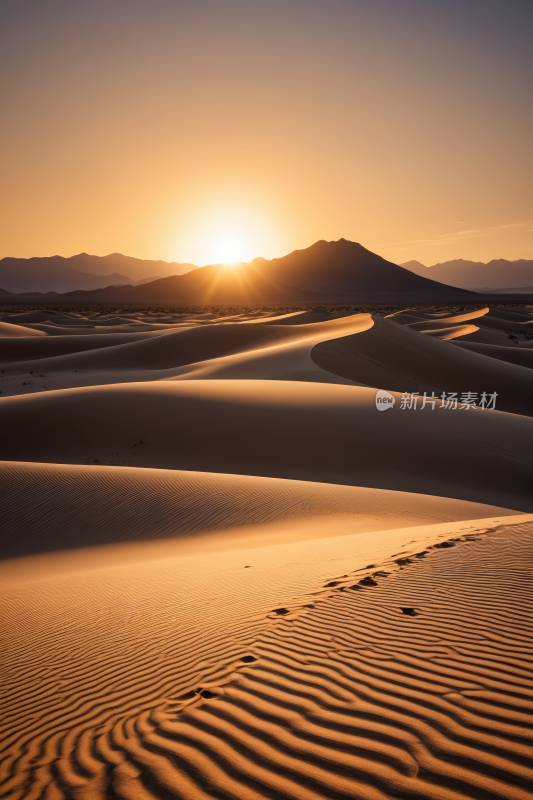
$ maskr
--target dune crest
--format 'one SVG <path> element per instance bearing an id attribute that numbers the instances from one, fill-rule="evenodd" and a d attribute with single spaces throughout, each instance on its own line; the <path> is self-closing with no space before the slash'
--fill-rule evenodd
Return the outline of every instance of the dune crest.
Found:
<path id="1" fill-rule="evenodd" d="M 12 338 L 35 337 L 47 335 L 44 332 L 36 330 L 20 325 L 13 324 L 5 321 L 0 321 L 0 337 L 10 339 Z"/>
<path id="2" fill-rule="evenodd" d="M 4 497 L 3 518 L 6 533 L 0 545 L 0 557 L 6 558 L 106 543 L 192 537 L 208 532 L 234 529 L 234 534 L 250 544 L 256 538 L 260 545 L 263 539 L 289 541 L 296 530 L 284 523 L 301 520 L 304 524 L 303 538 L 324 538 L 341 535 L 341 528 L 350 534 L 361 531 L 378 530 L 513 514 L 509 509 L 448 498 L 376 489 L 248 476 L 131 467 L 81 466 L 0 461 L 0 494 Z"/>

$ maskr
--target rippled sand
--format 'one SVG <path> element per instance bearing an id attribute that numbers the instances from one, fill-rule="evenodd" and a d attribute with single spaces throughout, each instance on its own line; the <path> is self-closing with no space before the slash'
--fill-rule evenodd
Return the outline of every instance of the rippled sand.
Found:
<path id="1" fill-rule="evenodd" d="M 533 533 L 533 428 L 527 341 L 533 314 L 487 309 L 469 314 L 404 312 L 385 319 L 367 314 L 333 317 L 324 312 L 271 316 L 195 317 L 12 315 L 0 319 L 0 379 L 2 559 L 0 563 L 2 648 L 1 797 L 54 800 L 208 798 L 239 800 L 346 798 L 516 798 L 531 797 L 533 706 L 531 580 Z M 401 409 L 401 392 L 498 392 L 497 410 Z M 386 414 L 376 411 L 375 389 L 389 390 L 397 402 Z"/>

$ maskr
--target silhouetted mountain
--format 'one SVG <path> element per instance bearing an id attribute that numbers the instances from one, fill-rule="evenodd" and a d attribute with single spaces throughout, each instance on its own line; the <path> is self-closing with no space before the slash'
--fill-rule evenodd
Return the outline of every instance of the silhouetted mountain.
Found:
<path id="1" fill-rule="evenodd" d="M 0 288 L 0 297 L 7 301 L 24 302 L 49 302 L 57 297 L 62 297 L 58 293 L 53 291 L 47 292 L 35 292 L 13 293 Z"/>
<path id="2" fill-rule="evenodd" d="M 196 268 L 196 265 L 188 263 L 167 262 L 160 260 L 152 260 L 140 259 L 116 253 L 101 257 L 81 253 L 68 259 L 74 269 L 98 275 L 104 275 L 111 271 L 118 272 L 129 276 L 134 283 L 146 279 L 155 279 L 160 276 L 165 277 L 184 274 Z"/>
<path id="3" fill-rule="evenodd" d="M 533 285 L 529 286 L 521 287 L 505 287 L 497 289 L 492 289 L 488 290 L 488 293 L 495 294 L 522 294 L 533 295 Z"/>
<path id="4" fill-rule="evenodd" d="M 416 260 L 412 260 L 399 265 L 407 269 L 420 275 L 425 276 L 425 272 L 428 268 L 420 262 Z"/>
<path id="5" fill-rule="evenodd" d="M 453 295 L 458 291 L 425 278 L 418 278 L 412 273 L 368 250 L 360 244 L 342 239 L 330 242 L 322 240 L 304 250 L 297 250 L 279 259 L 275 259 L 260 266 L 260 270 L 276 280 L 282 280 L 292 286 L 304 287 L 318 294 L 325 301 L 338 302 L 348 298 L 350 302 L 359 302 L 359 298 L 364 298 L 361 302 L 384 302 L 393 298 L 412 301 L 441 294 Z"/>
<path id="6" fill-rule="evenodd" d="M 319 241 L 307 249 L 295 251 L 283 257 L 269 261 L 259 258 L 247 264 L 227 265 L 211 265 L 193 270 L 183 275 L 160 279 L 140 286 L 111 287 L 89 292 L 73 292 L 61 295 L 58 301 L 91 303 L 206 304 L 329 303 L 466 302 L 472 298 L 469 292 L 447 286 L 417 275 L 376 255 L 359 244 L 342 239 L 335 242 Z"/>
<path id="7" fill-rule="evenodd" d="M 7 257 L 0 260 L 0 286 L 13 293 L 54 291 L 63 293 L 78 290 L 92 290 L 113 285 L 138 284 L 155 280 L 162 275 L 182 274 L 196 267 L 190 264 L 180 264 L 138 259 L 116 253 L 101 257 L 83 253 L 69 258 L 58 256 L 28 259 Z"/>
<path id="8" fill-rule="evenodd" d="M 79 291 L 60 295 L 59 300 L 69 302 L 98 303 L 109 303 L 188 304 L 200 305 L 207 304 L 254 304 L 296 302 L 318 302 L 320 297 L 312 292 L 282 284 L 265 278 L 252 265 L 240 263 L 235 265 L 211 265 L 192 271 L 186 275 L 164 278 L 138 286 L 111 287 L 90 292 Z"/>
<path id="9" fill-rule="evenodd" d="M 456 259 L 426 267 L 417 261 L 404 262 L 401 266 L 411 271 L 415 274 L 454 286 L 477 291 L 490 290 L 500 290 L 506 292 L 517 290 L 522 291 L 533 283 L 533 260 L 521 260 L 510 261 L 503 259 L 494 259 L 487 263 Z"/>

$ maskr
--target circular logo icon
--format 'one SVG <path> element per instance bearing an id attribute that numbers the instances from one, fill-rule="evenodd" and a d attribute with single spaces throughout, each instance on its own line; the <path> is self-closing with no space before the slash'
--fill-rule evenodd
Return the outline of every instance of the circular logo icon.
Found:
<path id="1" fill-rule="evenodd" d="M 393 407 L 395 403 L 395 397 L 390 393 L 384 390 L 378 390 L 376 394 L 376 408 L 380 411 L 385 411 Z"/>

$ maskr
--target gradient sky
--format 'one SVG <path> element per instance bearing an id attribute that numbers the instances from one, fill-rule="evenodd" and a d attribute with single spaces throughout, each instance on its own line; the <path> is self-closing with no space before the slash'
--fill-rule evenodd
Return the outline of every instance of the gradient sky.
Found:
<path id="1" fill-rule="evenodd" d="M 60 0 L 0 0 L 0 81 L 2 120 L 0 127 L 0 257 L 122 253 L 138 257 L 206 264 L 236 250 L 242 259 L 279 256 L 320 239 L 349 238 L 398 263 L 414 258 L 427 264 L 460 257 L 477 260 L 533 258 L 532 146 L 533 0 L 233 0 Z"/>

